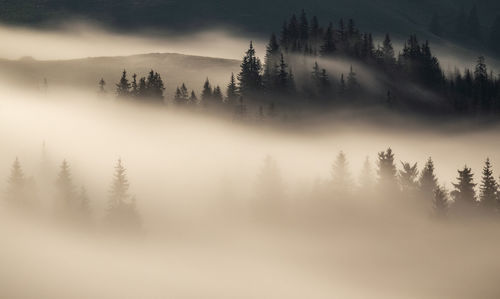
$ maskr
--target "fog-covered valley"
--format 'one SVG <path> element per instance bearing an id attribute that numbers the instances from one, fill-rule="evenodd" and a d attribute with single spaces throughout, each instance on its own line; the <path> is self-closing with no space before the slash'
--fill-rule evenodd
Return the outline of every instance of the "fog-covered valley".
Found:
<path id="1" fill-rule="evenodd" d="M 252 37 L 215 32 L 160 39 L 141 38 L 86 27 L 78 34 L 3 27 L 0 35 L 13 42 L 0 49 L 0 179 L 0 298 L 455 298 L 498 298 L 500 290 L 496 284 L 499 219 L 500 140 L 497 105 L 483 111 L 476 91 L 490 91 L 493 104 L 497 95 L 479 83 L 499 84 L 496 73 L 489 74 L 471 52 L 443 43 L 436 52 L 442 68 L 473 69 L 472 97 L 453 85 L 462 81 L 447 73 L 440 87 L 430 87 L 407 74 L 405 56 L 394 54 L 407 49 L 403 42 L 375 36 L 375 43 L 392 50 L 391 65 L 375 59 L 383 47 L 372 48 L 363 60 L 350 54 L 349 43 L 368 42 L 372 37 L 352 29 L 350 39 L 335 41 L 342 54 L 327 55 L 323 44 L 319 55 L 313 49 L 285 50 L 281 37 L 276 54 L 269 50 L 274 43 L 258 39 L 248 47 Z M 267 87 L 258 93 L 245 85 L 249 65 L 263 67 L 255 72 Z M 450 110 L 447 100 L 462 96 L 475 105 L 461 114 Z M 276 85 L 265 75 L 273 58 L 279 71 Z M 414 113 L 414 107 L 431 103 L 434 110 Z M 488 71 L 495 70 L 498 62 L 487 56 Z M 414 47 L 426 54 L 426 44 L 415 43 Z M 479 82 L 482 72 L 488 75 Z"/>

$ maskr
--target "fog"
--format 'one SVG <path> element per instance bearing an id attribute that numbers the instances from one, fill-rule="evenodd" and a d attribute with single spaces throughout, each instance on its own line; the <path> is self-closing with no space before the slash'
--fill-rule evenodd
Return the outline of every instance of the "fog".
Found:
<path id="1" fill-rule="evenodd" d="M 97 95 L 95 90 L 64 84 L 46 91 L 26 88 L 21 84 L 1 83 L 0 88 L 0 178 L 0 203 L 0 298 L 385 298 L 499 298 L 500 292 L 495 275 L 500 264 L 497 257 L 500 244 L 496 239 L 500 222 L 492 217 L 436 217 L 429 197 L 423 202 L 405 193 L 380 187 L 377 169 L 378 153 L 390 147 L 395 151 L 395 163 L 399 170 L 402 162 L 417 163 L 421 170 L 429 157 L 433 158 L 439 183 L 451 191 L 459 170 L 466 164 L 472 168 L 478 183 L 486 157 L 491 158 L 496 178 L 500 173 L 498 125 L 474 126 L 467 122 L 436 122 L 408 116 L 398 116 L 376 108 L 357 111 L 343 110 L 303 119 L 300 123 L 254 120 L 255 110 L 248 121 L 239 121 L 228 115 L 219 116 L 202 110 L 188 111 L 171 105 L 157 106 L 116 99 L 110 91 L 107 96 Z M 19 28 L 1 27 L 0 34 L 4 41 L 0 56 L 11 59 L 29 55 L 37 59 L 63 59 L 172 51 L 197 55 L 239 58 L 248 44 L 248 38 L 241 39 L 218 32 L 200 33 L 189 37 L 158 39 L 112 34 L 86 25 L 56 32 L 42 32 Z M 118 159 L 123 163 L 142 223 L 137 230 L 109 229 L 106 222 Z M 57 189 L 62 161 L 68 161 L 75 189 L 85 185 L 90 203 L 91 219 L 84 225 L 57 215 Z M 34 202 L 17 210 L 6 203 L 13 165 L 17 157 L 26 178 L 34 178 L 36 195 Z M 348 169 L 344 187 L 334 185 L 335 162 L 340 151 L 346 154 Z M 350 61 L 321 60 L 322 65 L 336 75 L 349 70 Z M 366 157 L 372 168 L 372 188 L 361 184 Z M 363 70 L 359 78 L 371 88 L 377 89 L 379 78 Z M 263 43 L 259 42 L 258 54 L 263 55 Z"/>
<path id="2" fill-rule="evenodd" d="M 37 29 L 4 25 L 0 25 L 0 36 L 5 44 L 0 51 L 0 58 L 17 59 L 24 57 L 32 57 L 39 60 L 59 60 L 106 56 L 124 56 L 148 53 L 174 53 L 234 59 L 240 59 L 243 51 L 247 48 L 249 40 L 253 38 L 258 41 L 258 37 L 247 36 L 241 37 L 236 29 L 226 28 L 208 28 L 189 34 L 180 35 L 170 31 L 160 32 L 154 29 L 141 31 L 131 34 L 112 32 L 95 24 L 86 22 L 70 22 L 60 25 L 60 29 Z M 264 43 L 256 42 L 257 50 L 263 54 L 265 49 Z"/>

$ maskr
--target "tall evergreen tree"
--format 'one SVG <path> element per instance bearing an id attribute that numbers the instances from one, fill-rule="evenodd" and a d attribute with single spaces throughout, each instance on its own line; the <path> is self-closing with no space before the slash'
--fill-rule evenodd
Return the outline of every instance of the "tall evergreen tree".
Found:
<path id="1" fill-rule="evenodd" d="M 264 86 L 269 90 L 274 88 L 277 75 L 278 71 L 278 65 L 281 51 L 275 34 L 273 33 L 268 44 L 266 48 L 266 54 L 265 58 L 263 78 L 262 78 Z"/>
<path id="2" fill-rule="evenodd" d="M 350 175 L 347 159 L 345 154 L 341 151 L 338 155 L 332 167 L 332 181 L 333 187 L 336 192 L 340 192 L 342 193 L 350 191 L 352 187 L 352 183 L 351 174 Z"/>
<path id="3" fill-rule="evenodd" d="M 203 86 L 203 87 L 201 95 L 201 100 L 204 106 L 208 105 L 212 100 L 213 98 L 213 91 L 212 87 L 208 78 L 207 78 Z"/>
<path id="4" fill-rule="evenodd" d="M 383 43 L 382 52 L 383 60 L 385 64 L 390 66 L 395 64 L 396 60 L 395 59 L 395 55 L 394 50 L 391 39 L 388 33 L 387 35 L 386 33 L 385 38 Z"/>
<path id="5" fill-rule="evenodd" d="M 56 190 L 57 208 L 58 212 L 62 214 L 62 216 L 69 216 L 63 214 L 73 213 L 77 207 L 77 196 L 73 182 L 71 171 L 69 164 L 65 159 L 61 164 L 60 168 L 56 183 Z"/>
<path id="6" fill-rule="evenodd" d="M 359 86 L 360 87 L 357 79 L 357 75 L 354 71 L 352 66 L 351 64 L 349 75 L 348 73 L 347 82 L 347 89 L 351 94 L 355 93 L 359 90 Z"/>
<path id="7" fill-rule="evenodd" d="M 410 163 L 406 162 L 401 162 L 403 169 L 399 170 L 399 174 L 398 175 L 400 184 L 402 191 L 406 193 L 408 195 L 414 195 L 415 191 L 416 191 L 418 186 L 417 179 L 419 172 L 417 163 L 416 163 L 412 165 Z"/>
<path id="8" fill-rule="evenodd" d="M 120 80 L 118 84 L 116 84 L 117 89 L 116 90 L 117 96 L 120 98 L 125 98 L 129 96 L 130 94 L 130 89 L 131 85 L 128 80 L 127 78 L 127 74 L 126 70 L 123 70 L 121 79 Z"/>
<path id="9" fill-rule="evenodd" d="M 137 97 L 139 89 L 139 87 L 137 81 L 137 74 L 134 73 L 132 77 L 133 79 L 131 84 L 131 88 L 130 95 L 134 97 Z"/>
<path id="10" fill-rule="evenodd" d="M 432 158 L 429 158 L 424 167 L 421 173 L 419 180 L 419 188 L 422 198 L 431 200 L 430 199 L 433 197 L 435 189 L 438 187 L 438 181 L 435 175 L 435 167 Z"/>
<path id="11" fill-rule="evenodd" d="M 325 33 L 323 43 L 321 47 L 321 54 L 324 56 L 331 56 L 335 53 L 336 49 L 337 51 L 334 38 L 333 27 L 332 23 L 330 23 Z"/>
<path id="12" fill-rule="evenodd" d="M 458 171 L 459 176 L 457 177 L 458 182 L 453 184 L 455 189 L 451 194 L 454 200 L 456 208 L 463 211 L 471 208 L 475 207 L 477 202 L 476 197 L 475 189 L 476 185 L 474 182 L 472 170 L 466 166 L 465 166 L 463 170 Z"/>
<path id="13" fill-rule="evenodd" d="M 378 168 L 379 184 L 382 189 L 388 191 L 395 191 L 397 187 L 397 169 L 394 163 L 394 153 L 390 147 L 387 151 L 378 153 Z"/>
<path id="14" fill-rule="evenodd" d="M 11 168 L 10 176 L 7 181 L 8 184 L 6 192 L 6 200 L 8 205 L 12 207 L 20 207 L 25 206 L 28 202 L 30 198 L 27 198 L 26 187 L 27 181 L 18 158 L 16 158 Z"/>
<path id="15" fill-rule="evenodd" d="M 108 212 L 107 219 L 109 224 L 115 228 L 128 230 L 129 229 L 136 229 L 140 228 L 141 222 L 140 217 L 136 208 L 135 198 L 129 194 L 129 189 L 130 185 L 126 174 L 126 170 L 122 163 L 121 159 L 119 159 L 115 168 L 114 178 L 112 183 L 108 203 Z"/>
<path id="16" fill-rule="evenodd" d="M 191 94 L 189 98 L 188 104 L 191 106 L 196 106 L 198 103 L 198 99 L 194 91 L 194 89 L 191 93 Z"/>
<path id="17" fill-rule="evenodd" d="M 215 104 L 222 104 L 223 102 L 223 97 L 224 99 L 220 86 L 216 86 L 214 89 L 213 94 L 213 99 Z"/>
<path id="18" fill-rule="evenodd" d="M 497 208 L 497 199 L 498 185 L 494 177 L 491 163 L 489 157 L 485 163 L 482 174 L 482 178 L 480 186 L 480 206 L 484 208 L 487 211 L 491 212 L 495 212 Z"/>
<path id="19" fill-rule="evenodd" d="M 260 90 L 262 85 L 262 78 L 261 74 L 262 68 L 260 60 L 256 55 L 254 47 L 252 42 L 250 42 L 250 46 L 243 59 L 241 66 L 241 70 L 238 76 L 239 86 L 239 92 L 242 96 L 251 98 L 255 96 Z"/>
<path id="20" fill-rule="evenodd" d="M 304 44 L 308 42 L 309 38 L 309 24 L 307 16 L 304 10 L 305 9 L 302 9 L 300 19 L 299 29 L 300 33 L 300 39 L 302 44 Z"/>
<path id="21" fill-rule="evenodd" d="M 228 83 L 226 94 L 227 94 L 226 103 L 230 105 L 231 106 L 235 105 L 238 98 L 238 94 L 237 87 L 234 74 L 232 72 L 231 77 L 229 84 Z"/>

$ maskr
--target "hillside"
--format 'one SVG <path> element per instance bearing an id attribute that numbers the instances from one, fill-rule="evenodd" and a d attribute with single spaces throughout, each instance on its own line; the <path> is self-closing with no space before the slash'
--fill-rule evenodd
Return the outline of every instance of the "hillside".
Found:
<path id="1" fill-rule="evenodd" d="M 119 80 L 122 70 L 126 69 L 130 74 L 135 73 L 139 76 L 143 76 L 152 69 L 160 73 L 166 84 L 166 95 L 171 96 L 174 92 L 176 86 L 184 82 L 188 85 L 188 88 L 198 91 L 207 77 L 215 84 L 226 85 L 231 73 L 238 71 L 239 61 L 233 60 L 166 53 L 156 54 L 148 54 L 118 57 L 100 57 L 70 60 L 50 61 L 40 61 L 27 58 L 19 60 L 0 60 L 0 74 L 6 82 L 15 83 L 20 83 L 28 87 L 37 88 L 46 77 L 50 87 L 69 86 L 90 90 L 98 88 L 98 80 L 103 77 L 107 83 L 107 90 L 114 90 L 114 84 Z"/>

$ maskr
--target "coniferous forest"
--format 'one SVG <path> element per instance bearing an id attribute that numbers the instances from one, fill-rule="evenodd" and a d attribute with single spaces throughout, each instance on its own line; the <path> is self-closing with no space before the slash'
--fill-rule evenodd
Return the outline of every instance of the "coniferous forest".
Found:
<path id="1" fill-rule="evenodd" d="M 172 102 L 176 106 L 221 107 L 238 117 L 250 112 L 261 117 L 287 115 L 292 110 L 302 110 L 333 111 L 346 108 L 361 109 L 380 107 L 411 114 L 427 116 L 465 117 L 496 116 L 500 110 L 500 79 L 493 70 L 489 69 L 483 56 L 477 58 L 474 69 L 455 69 L 451 71 L 444 71 L 438 59 L 432 52 L 430 42 L 419 40 L 416 34 L 409 36 L 400 52 L 395 49 L 389 33 L 376 43 L 372 33 L 361 31 L 352 19 L 321 26 L 317 17 L 309 18 L 304 10 L 298 16 L 294 15 L 284 23 L 280 31 L 271 35 L 262 62 L 251 41 L 241 63 L 241 71 L 237 74 L 228 74 L 228 86 L 212 86 L 208 77 L 198 96 L 183 83 L 174 91 L 165 90 L 160 75 L 152 70 L 146 78 L 141 78 L 138 82 L 136 73 L 129 79 L 125 69 L 116 89 L 116 94 L 122 98 L 148 99 L 160 103 Z M 329 67 L 334 61 L 342 62 L 343 66 Z"/>
<path id="2" fill-rule="evenodd" d="M 0 1 L 0 131 L 0 299 L 244 298 L 303 299 L 500 298 L 497 280 L 500 221 L 500 86 L 498 44 L 500 5 L 493 1 L 458 0 L 454 1 L 339 0 L 329 1 L 174 1 L 54 0 Z"/>

